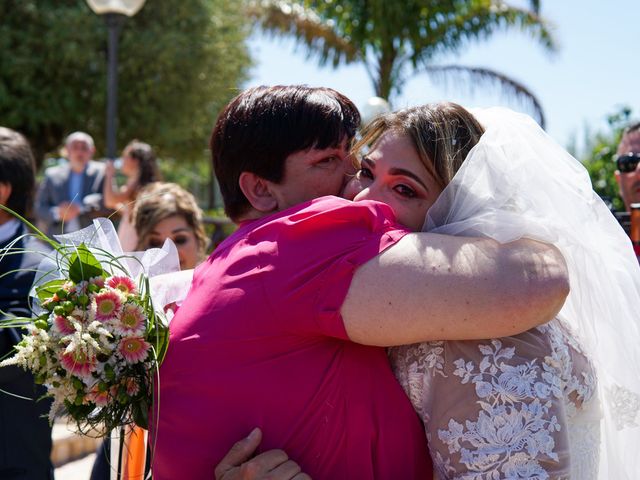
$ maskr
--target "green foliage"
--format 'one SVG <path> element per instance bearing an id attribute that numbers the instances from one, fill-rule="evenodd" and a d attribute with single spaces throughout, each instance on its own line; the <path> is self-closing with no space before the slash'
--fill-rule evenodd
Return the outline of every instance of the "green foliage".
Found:
<path id="1" fill-rule="evenodd" d="M 484 40 L 500 30 L 520 30 L 528 34 L 549 52 L 556 47 L 548 24 L 536 14 L 540 2 L 530 2 L 532 10 L 513 7 L 500 0 L 407 0 L 403 1 L 373 0 L 309 0 L 295 1 L 273 0 L 255 0 L 249 3 L 248 12 L 259 21 L 263 29 L 271 33 L 292 36 L 305 47 L 310 56 L 317 56 L 321 65 L 330 64 L 334 66 L 355 61 L 365 64 L 377 95 L 387 100 L 394 94 L 401 92 L 406 79 L 418 72 L 426 72 L 437 80 L 444 76 L 467 75 L 470 82 L 497 84 L 507 93 L 524 100 L 532 106 L 541 120 L 542 113 L 537 101 L 525 87 L 501 74 L 485 69 L 440 64 L 441 59 L 457 54 L 472 43 Z"/>
<path id="2" fill-rule="evenodd" d="M 96 277 L 103 276 L 104 272 L 100 264 L 96 258 L 83 243 L 81 244 L 71 256 L 69 260 L 69 276 L 70 280 L 77 284 L 83 281 L 89 281 L 91 278 Z"/>
<path id="3" fill-rule="evenodd" d="M 211 162 L 208 155 L 203 152 L 201 156 L 190 163 L 182 162 L 175 158 L 163 158 L 158 160 L 158 164 L 163 180 L 163 181 L 175 183 L 192 193 L 201 207 L 206 207 L 210 203 L 209 194 L 210 196 L 209 187 L 211 166 Z"/>
<path id="4" fill-rule="evenodd" d="M 588 130 L 585 132 L 586 144 L 581 160 L 589 172 L 594 189 L 600 196 L 610 201 L 616 210 L 624 210 L 624 205 L 619 195 L 619 188 L 614 176 L 616 168 L 614 157 L 624 128 L 629 124 L 632 112 L 629 107 L 621 107 L 620 109 L 607 117 L 607 123 L 609 128 L 605 131 L 601 131 L 592 135 Z"/>
<path id="5" fill-rule="evenodd" d="M 59 289 L 61 289 L 65 282 L 64 280 L 60 279 L 55 279 L 57 280 L 52 280 L 36 288 L 36 294 L 38 298 L 41 302 L 51 297 L 58 292 Z"/>
<path id="6" fill-rule="evenodd" d="M 206 139 L 217 112 L 237 91 L 238 85 L 246 78 L 250 60 L 244 41 L 249 31 L 239 4 L 233 0 L 163 0 L 148 2 L 137 15 L 125 21 L 120 37 L 118 99 L 118 144 L 120 148 L 132 138 L 139 138 L 152 144 L 160 154 L 187 160 L 201 157 L 206 147 Z M 106 108 L 106 72 L 107 30 L 104 20 L 92 12 L 84 0 L 3 0 L 0 5 L 0 116 L 3 125 L 19 130 L 29 138 L 39 159 L 59 146 L 64 136 L 74 130 L 85 130 L 93 135 L 99 152 L 103 150 Z"/>

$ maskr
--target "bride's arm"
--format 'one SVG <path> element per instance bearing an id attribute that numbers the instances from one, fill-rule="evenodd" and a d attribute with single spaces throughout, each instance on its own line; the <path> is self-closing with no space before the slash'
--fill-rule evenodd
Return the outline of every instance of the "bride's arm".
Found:
<path id="1" fill-rule="evenodd" d="M 341 311 L 348 336 L 355 342 L 371 345 L 390 346 L 434 340 L 452 340 L 479 339 L 514 335 L 546 322 L 553 318 L 561 308 L 569 290 L 566 266 L 560 253 L 552 246 L 525 239 L 501 245 L 494 240 L 421 233 L 407 235 L 396 244 L 365 264 L 356 271 Z"/>

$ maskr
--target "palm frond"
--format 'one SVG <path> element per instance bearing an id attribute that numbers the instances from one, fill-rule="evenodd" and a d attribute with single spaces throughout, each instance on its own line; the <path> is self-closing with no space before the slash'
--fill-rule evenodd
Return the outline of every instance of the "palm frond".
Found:
<path id="1" fill-rule="evenodd" d="M 444 55 L 458 52 L 466 45 L 474 41 L 488 39 L 495 33 L 502 30 L 506 31 L 516 28 L 529 35 L 540 43 L 547 52 L 554 53 L 557 49 L 557 43 L 554 37 L 553 27 L 549 22 L 530 10 L 513 7 L 501 1 L 472 3 L 447 15 L 440 15 L 430 21 L 428 28 L 423 28 L 418 40 L 414 34 L 412 62 L 416 65 L 429 61 L 437 55 Z"/>
<path id="2" fill-rule="evenodd" d="M 359 59 L 359 51 L 350 43 L 349 38 L 342 37 L 335 27 L 335 22 L 330 19 L 326 20 L 322 18 L 313 10 L 302 5 L 298 2 L 279 0 L 251 0 L 247 6 L 247 14 L 254 19 L 262 30 L 273 35 L 293 38 L 306 47 L 308 56 L 318 56 L 321 67 L 329 63 L 335 67 L 342 63 L 350 63 Z"/>
<path id="3" fill-rule="evenodd" d="M 468 86 L 473 94 L 474 89 L 483 86 L 497 87 L 506 95 L 513 98 L 531 110 L 535 119 L 544 130 L 546 121 L 542 107 L 536 96 L 523 84 L 499 72 L 489 69 L 481 67 L 474 67 L 454 65 L 444 65 L 442 66 L 427 66 L 425 69 L 431 79 L 438 83 L 446 83 L 452 80 Z"/>

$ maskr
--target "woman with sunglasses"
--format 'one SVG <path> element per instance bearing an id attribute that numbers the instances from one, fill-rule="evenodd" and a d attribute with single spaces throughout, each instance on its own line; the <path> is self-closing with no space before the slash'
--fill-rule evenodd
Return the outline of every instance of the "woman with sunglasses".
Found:
<path id="1" fill-rule="evenodd" d="M 143 251 L 152 248 L 161 248 L 166 239 L 171 239 L 177 248 L 181 271 L 193 269 L 203 260 L 208 242 L 204 229 L 201 211 L 193 195 L 175 183 L 153 182 L 138 191 L 131 213 L 131 218 L 134 242 L 129 250 Z M 115 464 L 127 465 L 121 480 L 135 480 L 144 477 L 139 469 L 144 469 L 145 475 L 149 472 L 150 466 L 146 444 L 146 432 L 137 425 L 126 434 L 125 447 L 127 461 L 114 459 Z M 111 441 L 107 440 L 99 447 L 91 475 L 91 480 L 106 480 L 111 478 L 111 472 L 116 467 L 111 465 Z M 124 238 L 130 242 L 131 238 Z"/>
<path id="2" fill-rule="evenodd" d="M 203 227 L 202 212 L 192 194 L 188 192 L 178 185 L 173 183 L 156 182 L 141 190 L 134 205 L 132 215 L 133 223 L 137 237 L 137 242 L 136 250 L 145 250 L 149 248 L 160 248 L 169 237 L 177 247 L 181 270 L 193 269 L 203 260 L 208 241 Z"/>

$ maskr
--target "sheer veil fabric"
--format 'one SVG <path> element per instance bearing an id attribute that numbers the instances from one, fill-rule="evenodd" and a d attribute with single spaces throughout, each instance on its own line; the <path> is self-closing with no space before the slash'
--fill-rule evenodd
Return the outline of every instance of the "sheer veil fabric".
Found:
<path id="1" fill-rule="evenodd" d="M 595 366 L 598 378 L 598 393 L 601 410 L 601 440 L 598 479 L 636 479 L 640 468 L 640 288 L 640 268 L 629 239 L 603 202 L 593 190 L 586 169 L 540 128 L 530 117 L 502 108 L 471 110 L 486 130 L 454 178 L 428 212 L 423 230 L 442 234 L 489 237 L 503 243 L 526 237 L 557 245 L 569 267 L 571 293 L 557 318 L 575 333 Z"/>

